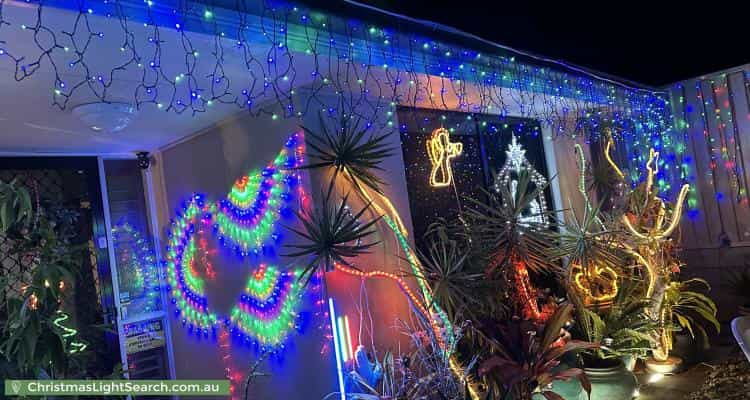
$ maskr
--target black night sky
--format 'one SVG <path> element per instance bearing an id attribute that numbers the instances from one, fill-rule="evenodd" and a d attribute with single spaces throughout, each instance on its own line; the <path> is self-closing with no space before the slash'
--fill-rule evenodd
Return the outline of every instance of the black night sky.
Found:
<path id="1" fill-rule="evenodd" d="M 587 4 L 568 1 L 545 2 L 522 0 L 455 0 L 451 1 L 379 0 L 357 0 L 377 7 L 415 18 L 424 19 L 454 27 L 504 45 L 572 63 L 646 85 L 659 86 L 736 66 L 750 62 L 750 15 L 741 2 L 675 2 L 666 7 L 658 1 L 599 2 Z M 373 15 L 355 7 L 346 5 L 342 0 L 306 1 L 314 6 L 365 18 Z"/>

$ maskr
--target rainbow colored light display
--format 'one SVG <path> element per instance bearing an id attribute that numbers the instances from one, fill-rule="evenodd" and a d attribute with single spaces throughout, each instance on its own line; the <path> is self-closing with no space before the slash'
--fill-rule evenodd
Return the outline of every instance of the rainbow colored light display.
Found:
<path id="1" fill-rule="evenodd" d="M 199 274 L 195 264 L 201 262 L 200 253 L 206 253 L 205 244 L 196 240 L 198 232 L 212 231 L 226 248 L 242 257 L 272 253 L 272 248 L 282 239 L 277 224 L 282 218 L 292 215 L 292 202 L 300 196 L 295 195 L 299 180 L 296 169 L 301 163 L 304 150 L 300 134 L 292 134 L 279 155 L 263 171 L 254 171 L 236 181 L 227 197 L 217 203 L 206 201 L 203 195 L 197 194 L 184 204 L 172 222 L 168 241 L 166 262 L 171 302 L 175 308 L 175 313 L 189 330 L 204 336 L 216 335 L 220 323 L 243 342 L 260 346 L 263 351 L 281 348 L 292 333 L 299 328 L 299 310 L 304 288 L 298 281 L 299 270 L 284 271 L 274 266 L 263 264 L 249 276 L 244 292 L 228 315 L 220 316 L 211 306 L 205 292 L 205 278 Z"/>
<path id="2" fill-rule="evenodd" d="M 300 270 L 296 270 L 285 272 L 279 271 L 276 267 L 262 265 L 252 276 L 248 281 L 244 294 L 240 296 L 239 304 L 234 307 L 231 313 L 230 322 L 231 330 L 235 333 L 242 333 L 248 340 L 252 339 L 261 346 L 283 346 L 283 342 L 293 331 L 298 330 L 298 310 L 303 287 L 299 280 Z"/>
<path id="3" fill-rule="evenodd" d="M 159 280 L 156 259 L 148 240 L 144 239 L 139 231 L 123 220 L 111 229 L 115 248 L 119 256 L 118 261 L 118 268 L 132 271 L 135 282 L 130 286 L 141 289 L 140 293 L 130 295 L 131 301 L 138 302 L 142 307 L 138 312 L 150 312 L 159 308 Z"/>

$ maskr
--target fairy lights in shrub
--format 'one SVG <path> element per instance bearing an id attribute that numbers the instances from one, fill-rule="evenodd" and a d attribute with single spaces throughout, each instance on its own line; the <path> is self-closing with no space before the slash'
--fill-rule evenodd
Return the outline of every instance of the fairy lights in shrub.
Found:
<path id="1" fill-rule="evenodd" d="M 284 348 L 284 343 L 292 333 L 299 329 L 301 300 L 305 289 L 298 280 L 300 271 L 295 269 L 283 271 L 276 266 L 261 264 L 250 274 L 245 289 L 227 315 L 219 315 L 207 298 L 205 279 L 216 273 L 215 268 L 208 261 L 208 256 L 213 250 L 207 248 L 207 241 L 200 236 L 202 232 L 212 232 L 229 251 L 240 256 L 273 254 L 272 247 L 282 239 L 277 225 L 282 218 L 291 215 L 291 202 L 300 197 L 296 168 L 302 160 L 304 149 L 301 134 L 293 134 L 286 142 L 283 149 L 270 165 L 261 171 L 255 171 L 237 181 L 226 198 L 218 203 L 208 202 L 202 194 L 196 194 L 181 207 L 168 232 L 167 263 L 169 289 L 176 314 L 187 328 L 203 336 L 216 335 L 219 327 L 226 327 L 231 335 L 248 344 L 258 346 L 261 351 L 275 351 Z M 196 267 L 198 263 L 206 263 L 204 274 Z"/>

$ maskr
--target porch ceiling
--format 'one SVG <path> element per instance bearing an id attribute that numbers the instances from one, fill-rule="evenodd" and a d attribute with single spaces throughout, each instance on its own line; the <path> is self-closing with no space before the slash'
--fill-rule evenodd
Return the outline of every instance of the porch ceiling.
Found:
<path id="1" fill-rule="evenodd" d="M 131 124 L 122 131 L 115 133 L 95 132 L 73 115 L 72 110 L 77 105 L 99 101 L 89 90 L 76 90 L 63 111 L 54 104 L 55 74 L 48 61 L 43 59 L 43 66 L 30 77 L 20 81 L 14 79 L 15 71 L 11 62 L 0 61 L 0 154 L 26 153 L 79 154 L 129 154 L 141 150 L 152 150 L 181 139 L 242 111 L 235 105 L 214 104 L 204 112 L 193 115 L 189 110 L 182 114 L 168 112 L 152 103 L 142 105 Z M 89 19 L 93 31 L 103 33 L 102 37 L 95 37 L 86 51 L 86 62 L 92 76 L 110 71 L 123 41 L 123 34 L 116 19 L 93 15 Z M 18 56 L 27 56 L 25 62 L 31 62 L 39 53 L 29 31 L 18 27 L 25 22 L 29 27 L 34 25 L 35 9 L 19 1 L 4 5 L 4 18 L 14 22 L 13 28 L 3 27 L 2 47 Z M 144 68 L 133 65 L 117 73 L 107 91 L 107 99 L 132 103 L 136 86 L 140 83 Z M 184 49 L 173 45 L 181 42 L 175 30 L 161 28 L 161 39 L 171 45 L 163 47 L 160 62 L 164 71 L 174 71 L 175 76 L 186 70 Z M 71 29 L 74 12 L 50 7 L 45 9 L 45 25 L 55 25 L 56 33 Z M 225 72 L 228 78 L 237 82 L 247 81 L 247 71 L 241 58 L 228 51 Z M 59 75 L 68 87 L 84 82 L 85 72 L 79 67 L 72 68 L 68 65 L 57 65 Z M 213 37 L 191 33 L 192 47 L 200 54 L 211 54 L 214 45 Z M 201 79 L 210 74 L 211 62 L 196 63 L 195 75 Z M 146 41 L 149 35 L 141 24 L 133 24 L 132 29 L 138 40 Z M 190 87 L 186 84 L 174 95 L 189 101 Z M 171 85 L 159 85 L 160 90 L 172 90 Z M 42 45 L 48 38 L 41 34 Z M 151 59 L 152 54 L 144 55 L 144 59 Z M 100 82 L 91 82 L 96 86 L 102 87 Z"/>

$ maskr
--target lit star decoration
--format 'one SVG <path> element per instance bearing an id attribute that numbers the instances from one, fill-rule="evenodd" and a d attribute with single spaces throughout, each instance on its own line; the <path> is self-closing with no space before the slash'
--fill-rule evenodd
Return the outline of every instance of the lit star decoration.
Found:
<path id="1" fill-rule="evenodd" d="M 529 175 L 531 182 L 538 188 L 544 188 L 547 184 L 547 179 L 533 167 L 525 156 L 526 151 L 521 144 L 517 142 L 517 138 L 514 134 L 506 152 L 507 157 L 505 162 L 495 179 L 495 190 L 499 191 L 500 185 L 506 187 L 510 187 L 511 193 L 516 194 L 517 188 L 517 178 L 520 173 L 525 170 Z M 548 219 L 546 214 L 547 206 L 543 191 L 540 191 L 536 199 L 532 200 L 529 204 L 530 209 L 528 215 L 522 216 L 519 219 L 521 223 L 533 223 L 541 225 L 544 227 L 549 227 Z"/>
<path id="2" fill-rule="evenodd" d="M 206 254 L 205 243 L 195 236 L 204 230 L 213 232 L 221 243 L 240 256 L 273 254 L 273 246 L 280 241 L 281 236 L 277 229 L 278 221 L 291 214 L 291 202 L 299 197 L 300 186 L 296 168 L 302 160 L 304 149 L 300 134 L 294 134 L 286 142 L 284 148 L 271 164 L 261 172 L 251 174 L 238 180 L 227 197 L 218 204 L 206 201 L 203 195 L 195 194 L 184 204 L 171 224 L 166 257 L 168 287 L 175 314 L 189 330 L 205 337 L 216 334 L 222 325 L 227 328 L 232 336 L 249 345 L 256 345 L 263 351 L 274 351 L 284 348 L 284 343 L 292 333 L 299 329 L 300 305 L 305 289 L 297 282 L 300 271 L 293 269 L 282 271 L 278 267 L 263 265 L 250 275 L 243 294 L 227 316 L 221 316 L 211 308 L 205 292 L 205 281 L 194 265 L 200 261 L 199 253 Z"/>
<path id="3" fill-rule="evenodd" d="M 431 138 L 426 141 L 427 150 L 432 166 L 430 177 L 430 185 L 434 187 L 444 187 L 450 185 L 453 180 L 453 176 L 451 160 L 461 154 L 463 149 L 463 144 L 450 142 L 449 131 L 443 128 L 439 128 L 432 132 Z"/>
<path id="4" fill-rule="evenodd" d="M 132 286 L 142 289 L 140 293 L 135 295 L 131 294 L 131 301 L 138 302 L 142 297 L 146 302 L 139 311 L 148 312 L 158 309 L 160 300 L 159 294 L 160 288 L 155 255 L 148 240 L 144 239 L 139 231 L 123 220 L 111 229 L 115 248 L 119 254 L 118 268 L 131 270 L 135 275 L 135 282 Z"/>

